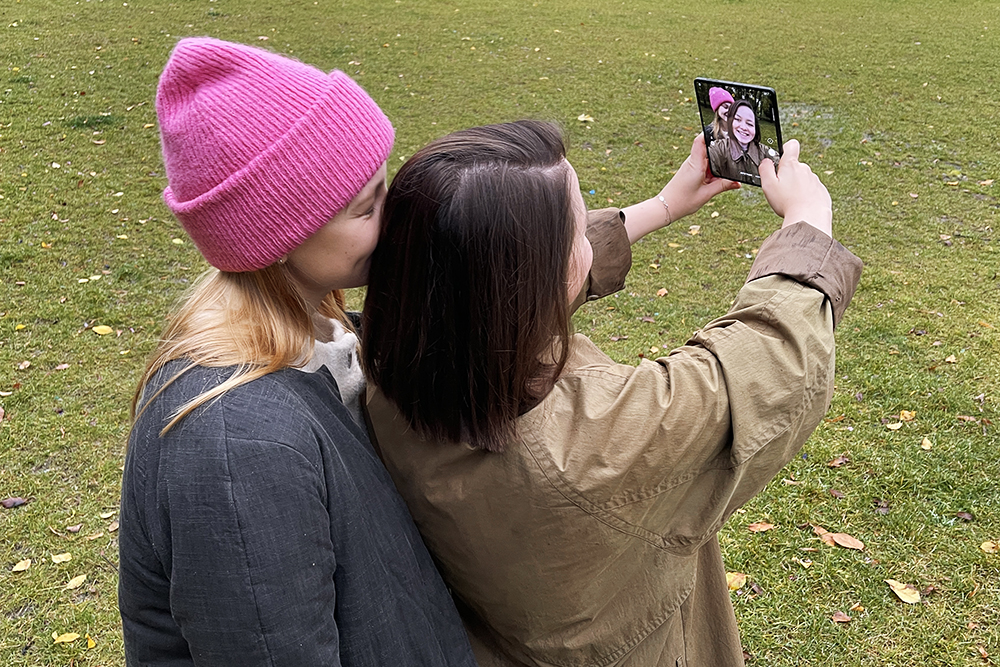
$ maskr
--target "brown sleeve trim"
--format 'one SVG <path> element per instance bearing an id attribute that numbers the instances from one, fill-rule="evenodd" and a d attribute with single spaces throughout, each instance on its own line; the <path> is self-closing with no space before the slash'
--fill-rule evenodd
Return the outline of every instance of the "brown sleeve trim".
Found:
<path id="1" fill-rule="evenodd" d="M 770 275 L 781 274 L 822 292 L 829 298 L 834 311 L 834 326 L 839 323 L 856 290 L 863 267 L 861 260 L 834 239 L 805 222 L 800 222 L 776 231 L 763 243 L 750 271 L 747 282 Z"/>
<path id="2" fill-rule="evenodd" d="M 587 301 L 603 297 L 621 290 L 624 286 L 626 277 L 631 267 L 632 259 L 631 247 L 621 211 L 616 208 L 606 208 L 588 212 L 588 224 L 586 235 L 593 249 L 593 261 L 589 276 L 589 283 L 587 289 Z"/>

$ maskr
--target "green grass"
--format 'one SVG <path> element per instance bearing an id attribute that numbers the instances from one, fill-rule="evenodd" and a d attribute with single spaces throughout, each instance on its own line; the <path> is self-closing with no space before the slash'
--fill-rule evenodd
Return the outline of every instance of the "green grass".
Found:
<path id="1" fill-rule="evenodd" d="M 748 574 L 761 593 L 747 587 L 733 595 L 746 649 L 758 665 L 982 665 L 1000 655 L 1000 556 L 979 551 L 981 542 L 1000 539 L 997 378 L 1000 367 L 1000 241 L 997 237 L 1000 166 L 995 69 L 1000 43 L 995 3 L 717 0 L 701 2 L 370 2 L 81 0 L 73 3 L 9 0 L 0 9 L 0 248 L 0 388 L 5 418 L 0 425 L 0 497 L 32 497 L 28 506 L 0 511 L 0 663 L 7 665 L 117 665 L 123 662 L 115 593 L 117 546 L 105 513 L 116 508 L 131 392 L 169 306 L 206 266 L 159 199 L 164 182 L 153 105 L 157 77 L 177 37 L 203 34 L 265 46 L 356 77 L 384 108 L 398 129 L 390 172 L 428 140 L 461 127 L 528 116 L 562 123 L 589 206 L 626 204 L 654 194 L 684 158 L 698 124 L 691 83 L 696 75 L 767 84 L 777 88 L 786 138 L 801 139 L 803 158 L 821 174 L 833 197 L 836 235 L 867 263 L 862 285 L 839 331 L 837 390 L 829 416 L 796 459 L 776 482 L 732 520 L 720 536 L 728 568 Z M 625 363 L 683 343 L 696 327 L 727 309 L 761 241 L 778 225 L 758 190 L 745 188 L 639 243 L 626 291 L 582 309 L 576 326 Z M 889 577 L 934 590 L 920 605 L 904 606 L 882 581 Z M 808 523 L 851 534 L 866 542 L 863 552 L 825 546 Z M 52 632 L 90 633 L 97 645 L 52 643 Z M 745 526 L 760 519 L 778 524 L 773 531 L 752 535 Z M 886 429 L 902 409 L 917 412 L 899 431 Z M 825 462 L 846 451 L 852 463 L 834 470 Z M 12 573 L 10 567 L 26 557 L 34 561 L 28 572 Z M 62 586 L 79 573 L 89 580 L 75 591 Z M 854 617 L 846 626 L 830 622 L 837 609 Z M 74 559 L 56 566 L 49 557 L 65 551 Z M 889 503 L 887 514 L 874 512 L 875 498 Z M 115 329 L 104 337 L 91 331 L 99 323 Z M 973 523 L 955 518 L 960 510 L 974 513 Z"/>

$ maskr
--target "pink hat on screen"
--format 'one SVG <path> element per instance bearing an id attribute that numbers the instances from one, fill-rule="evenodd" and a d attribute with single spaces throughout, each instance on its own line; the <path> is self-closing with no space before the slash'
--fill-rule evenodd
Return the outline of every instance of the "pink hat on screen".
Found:
<path id="1" fill-rule="evenodd" d="M 328 74 L 301 62 L 254 47 L 207 38 L 188 38 L 178 42 L 161 76 L 156 101 L 168 184 L 163 198 L 209 263 L 224 271 L 251 271 L 269 266 L 306 240 L 352 200 L 387 158 L 394 142 L 393 126 L 375 102 L 348 75 L 336 70 Z"/>
<path id="2" fill-rule="evenodd" d="M 733 97 L 727 90 L 717 87 L 713 87 L 709 89 L 709 97 L 710 105 L 713 111 L 717 111 L 719 106 L 727 102 L 731 104 L 735 101 Z"/>

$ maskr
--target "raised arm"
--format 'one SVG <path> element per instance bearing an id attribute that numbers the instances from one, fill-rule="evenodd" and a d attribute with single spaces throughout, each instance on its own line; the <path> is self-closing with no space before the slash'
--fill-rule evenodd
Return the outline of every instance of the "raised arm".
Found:
<path id="1" fill-rule="evenodd" d="M 740 188 L 740 183 L 714 177 L 709 170 L 707 153 L 703 134 L 699 134 L 693 142 L 690 154 L 672 178 L 657 196 L 622 209 L 630 243 L 634 242 L 651 232 L 662 228 L 697 211 L 714 196 L 722 192 Z"/>

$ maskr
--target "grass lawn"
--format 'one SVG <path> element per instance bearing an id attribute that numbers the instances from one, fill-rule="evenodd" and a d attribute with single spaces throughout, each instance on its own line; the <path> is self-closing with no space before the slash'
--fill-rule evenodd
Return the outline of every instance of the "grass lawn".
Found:
<path id="1" fill-rule="evenodd" d="M 530 116 L 562 123 L 589 206 L 623 205 L 654 194 L 682 161 L 699 126 L 691 81 L 697 76 L 769 84 L 777 90 L 785 137 L 803 141 L 802 158 L 820 174 L 833 196 L 836 235 L 867 263 L 861 286 L 838 332 L 837 390 L 828 418 L 779 478 L 729 523 L 721 536 L 727 568 L 749 577 L 733 598 L 751 665 L 1000 665 L 1000 555 L 980 546 L 1000 539 L 998 372 L 1000 368 L 1000 123 L 996 65 L 1000 51 L 1000 21 L 995 1 L 900 1 L 633 0 L 484 2 L 228 0 L 6 0 L 0 8 L 0 353 L 0 498 L 30 498 L 28 505 L 0 511 L 0 665 L 121 665 L 122 645 L 116 602 L 116 514 L 131 392 L 171 303 L 206 266 L 159 198 L 164 185 L 153 102 L 157 77 L 177 37 L 204 34 L 268 47 L 355 77 L 381 104 L 398 129 L 389 172 L 431 138 L 471 125 Z M 575 324 L 624 363 L 682 344 L 696 327 L 727 309 L 761 241 L 779 224 L 756 189 L 745 187 L 636 245 L 634 267 L 625 292 L 584 307 Z M 863 551 L 826 545 L 809 524 L 861 539 Z M 883 580 L 897 579 L 923 592 L 919 604 L 901 603 Z M 762 520 L 776 528 L 754 534 L 746 526 Z M 77 633 L 81 638 L 56 644 L 52 634 Z M 830 620 L 838 610 L 853 618 L 845 624 Z"/>

